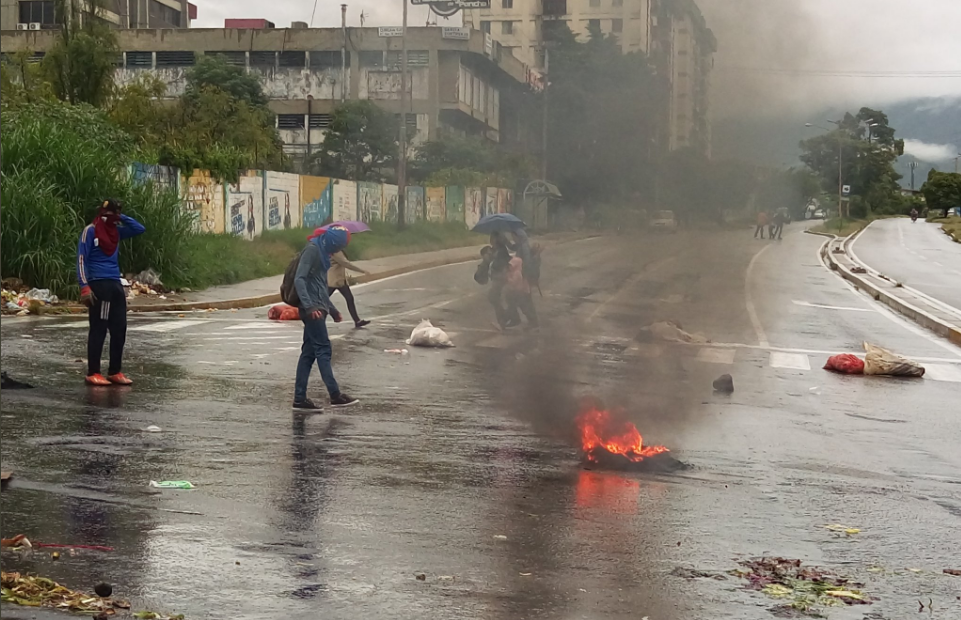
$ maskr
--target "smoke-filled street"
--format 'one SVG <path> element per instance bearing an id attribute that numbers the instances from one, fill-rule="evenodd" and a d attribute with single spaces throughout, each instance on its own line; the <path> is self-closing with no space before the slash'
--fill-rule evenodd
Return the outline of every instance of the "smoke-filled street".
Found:
<path id="1" fill-rule="evenodd" d="M 267 322 L 265 309 L 207 313 L 130 315 L 127 373 L 137 382 L 133 388 L 84 388 L 85 321 L 71 318 L 3 319 L 3 369 L 37 389 L 3 392 L 3 467 L 17 473 L 3 493 L 4 536 L 27 531 L 35 543 L 102 546 L 52 555 L 49 548 L 4 553 L 4 570 L 30 571 L 86 588 L 105 580 L 136 608 L 195 618 L 409 618 L 706 620 L 769 618 L 778 600 L 749 589 L 737 562 L 761 555 L 800 558 L 850 579 L 872 604 L 830 608 L 830 618 L 899 620 L 924 609 L 930 618 L 958 618 L 958 578 L 942 571 L 959 568 L 956 525 L 961 515 L 961 427 L 957 422 L 961 350 L 912 325 L 852 289 L 822 264 L 818 251 L 824 240 L 792 225 L 780 242 L 752 240 L 748 229 L 595 237 L 550 247 L 544 255 L 543 297 L 534 296 L 544 325 L 538 332 L 499 332 L 472 263 L 438 268 L 354 288 L 359 307 L 374 323 L 364 331 L 332 324 L 335 372 L 360 406 L 306 417 L 290 413 L 302 324 Z M 635 423 L 646 445 L 664 444 L 687 469 L 654 473 L 610 471 L 583 464 L 575 418 L 588 396 Z M 832 374 L 820 368 L 832 353 L 858 353 L 865 339 L 923 363 L 929 374 L 918 380 Z M 447 330 L 456 348 L 418 349 L 403 343 L 421 317 Z M 676 343 L 654 326 L 670 321 L 692 340 Z M 194 490 L 152 489 L 151 481 L 190 480 Z M 713 380 L 729 372 L 735 392 L 715 393 Z M 4 607 L 3 617 L 32 618 L 32 610 Z M 315 372 L 310 396 L 326 401 Z"/>

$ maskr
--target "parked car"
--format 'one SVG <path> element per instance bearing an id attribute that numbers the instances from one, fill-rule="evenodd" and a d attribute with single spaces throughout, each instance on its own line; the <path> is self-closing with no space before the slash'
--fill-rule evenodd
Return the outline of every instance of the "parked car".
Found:
<path id="1" fill-rule="evenodd" d="M 678 226 L 677 220 L 673 211 L 669 210 L 662 210 L 660 211 L 656 211 L 650 221 L 650 229 L 663 230 L 676 233 Z"/>
<path id="2" fill-rule="evenodd" d="M 824 220 L 826 216 L 825 212 L 824 210 L 819 208 L 819 209 L 815 210 L 813 216 L 814 219 L 819 219 Z"/>

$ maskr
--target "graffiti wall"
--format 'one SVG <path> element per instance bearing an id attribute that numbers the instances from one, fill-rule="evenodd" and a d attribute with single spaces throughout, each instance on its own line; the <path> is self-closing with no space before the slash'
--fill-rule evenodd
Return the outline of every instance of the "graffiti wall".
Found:
<path id="1" fill-rule="evenodd" d="M 485 206 L 484 215 L 488 215 L 498 213 L 498 188 L 488 187 L 485 192 Z"/>
<path id="2" fill-rule="evenodd" d="M 260 235 L 263 230 L 264 200 L 264 179 L 261 171 L 248 171 L 245 175 L 241 176 L 237 184 L 231 183 L 226 186 L 225 197 L 225 221 L 227 233 L 251 239 Z"/>
<path id="3" fill-rule="evenodd" d="M 445 221 L 446 209 L 446 192 L 444 187 L 430 187 L 425 189 L 426 213 L 426 220 L 434 222 L 441 222 Z"/>
<path id="4" fill-rule="evenodd" d="M 347 181 L 335 179 L 332 181 L 333 187 L 332 193 L 333 197 L 333 210 L 332 221 L 356 220 L 358 215 L 357 206 L 357 183 L 352 181 Z"/>
<path id="5" fill-rule="evenodd" d="M 183 209 L 194 218 L 194 226 L 196 231 L 206 233 L 221 234 L 225 233 L 224 188 L 222 184 L 213 180 L 209 172 L 204 170 L 195 170 L 193 174 L 183 181 Z"/>
<path id="6" fill-rule="evenodd" d="M 501 188 L 497 190 L 497 213 L 505 213 L 509 211 L 510 195 L 509 190 Z"/>
<path id="7" fill-rule="evenodd" d="M 301 217 L 300 192 L 300 176 L 295 174 L 272 172 L 267 172 L 265 176 L 265 199 L 264 230 L 275 230 L 295 228 L 300 227 Z"/>
<path id="8" fill-rule="evenodd" d="M 425 193 L 423 187 L 407 187 L 407 198 L 405 216 L 406 221 L 410 224 L 420 220 L 425 219 Z"/>
<path id="9" fill-rule="evenodd" d="M 300 201 L 302 212 L 302 226 L 308 228 L 316 228 L 324 224 L 331 218 L 333 201 L 331 179 L 324 177 L 305 176 L 300 176 Z"/>
<path id="10" fill-rule="evenodd" d="M 389 184 L 382 185 L 383 191 L 382 207 L 383 211 L 383 221 L 396 224 L 398 221 L 398 186 Z"/>
<path id="11" fill-rule="evenodd" d="M 180 174 L 178 168 L 151 164 L 144 164 L 136 162 L 131 165 L 131 177 L 135 184 L 141 185 L 149 183 L 153 183 L 155 187 L 164 190 L 171 190 L 177 192 L 180 196 Z"/>
<path id="12" fill-rule="evenodd" d="M 380 221 L 383 219 L 382 214 L 382 208 L 383 192 L 382 187 L 379 183 L 363 182 L 358 182 L 358 211 L 360 220 L 367 223 Z"/>
<path id="13" fill-rule="evenodd" d="M 465 188 L 465 215 L 464 217 L 466 226 L 469 230 L 474 227 L 483 215 L 484 203 L 482 188 Z"/>
<path id="14" fill-rule="evenodd" d="M 455 186 L 448 186 L 446 189 L 446 220 L 449 222 L 464 222 L 465 218 L 464 210 L 465 208 L 464 203 L 465 191 L 463 187 Z"/>

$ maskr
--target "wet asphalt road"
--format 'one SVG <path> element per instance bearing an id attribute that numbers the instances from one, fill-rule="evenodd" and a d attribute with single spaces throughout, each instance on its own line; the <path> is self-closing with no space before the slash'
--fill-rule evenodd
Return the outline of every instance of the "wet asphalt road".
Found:
<path id="1" fill-rule="evenodd" d="M 944 303 L 961 312 L 961 245 L 952 241 L 941 229 L 940 225 L 919 220 L 913 223 L 908 218 L 894 218 L 873 222 L 852 246 L 858 257 L 873 269 Z"/>
<path id="2" fill-rule="evenodd" d="M 18 478 L 2 498 L 3 536 L 24 532 L 37 542 L 109 545 L 115 552 L 80 551 L 53 563 L 46 554 L 3 554 L 3 569 L 31 570 L 87 590 L 104 578 L 136 606 L 200 618 L 500 618 L 701 620 L 771 618 L 772 599 L 740 589 L 740 580 L 688 580 L 669 575 L 677 566 L 726 571 L 740 558 L 772 553 L 830 567 L 864 581 L 875 605 L 827 610 L 830 618 L 898 620 L 916 615 L 918 598 L 934 600 L 933 618 L 961 618 L 961 579 L 941 574 L 944 568 L 961 568 L 961 421 L 961 349 L 932 337 L 855 293 L 822 266 L 816 254 L 822 240 L 790 228 L 781 243 L 753 241 L 749 231 L 685 232 L 669 236 L 611 236 L 551 248 L 545 257 L 544 298 L 537 301 L 547 324 L 538 334 L 500 334 L 491 327 L 483 290 L 472 282 L 473 265 L 452 266 L 357 287 L 359 305 L 376 323 L 362 332 L 335 325 L 335 369 L 343 387 L 364 400 L 358 408 L 299 419 L 288 410 L 300 338 L 298 325 L 266 323 L 264 310 L 131 317 L 126 370 L 139 381 L 132 390 L 89 390 L 81 385 L 85 329 L 73 320 L 2 320 L 2 368 L 40 388 L 2 394 L 2 461 Z M 572 445 L 570 417 L 584 395 L 624 408 L 650 443 L 663 443 L 692 468 L 676 474 L 647 475 L 584 470 Z M 858 351 L 865 338 L 922 360 L 930 378 L 914 381 L 831 375 L 819 369 L 829 353 Z M 394 354 L 419 318 L 428 316 L 451 333 L 457 348 Z M 641 328 L 668 318 L 711 339 L 712 345 L 680 345 L 653 340 Z M 198 485 L 195 491 L 151 491 L 148 480 L 187 479 Z M 710 384 L 723 371 L 733 374 L 737 390 L 732 396 L 713 395 Z M 838 523 L 863 530 L 844 538 L 822 527 Z M 320 401 L 322 384 L 315 374 L 311 390 Z"/>

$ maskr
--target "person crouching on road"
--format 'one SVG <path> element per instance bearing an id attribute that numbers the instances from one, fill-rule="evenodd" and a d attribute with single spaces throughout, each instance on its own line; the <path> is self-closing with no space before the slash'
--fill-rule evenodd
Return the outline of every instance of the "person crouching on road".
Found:
<path id="1" fill-rule="evenodd" d="M 346 254 L 341 250 L 331 255 L 331 266 L 327 275 L 328 295 L 332 295 L 334 291 L 339 291 L 346 301 L 350 315 L 354 322 L 356 329 L 360 329 L 370 324 L 369 320 L 360 320 L 354 298 L 347 279 L 346 271 L 350 270 L 360 273 L 369 275 L 369 272 L 355 265 L 348 260 Z"/>
<path id="2" fill-rule="evenodd" d="M 145 227 L 131 217 L 122 214 L 122 205 L 119 201 L 107 200 L 100 207 L 93 223 L 84 228 L 80 237 L 77 254 L 77 272 L 81 295 L 81 302 L 89 309 L 88 356 L 86 383 L 94 386 L 131 385 L 132 381 L 122 373 L 122 360 L 126 334 L 127 320 L 126 294 L 122 285 L 119 264 L 119 241 L 145 233 Z M 101 359 L 104 345 L 108 331 L 110 335 L 110 358 L 108 374 L 106 378 L 101 374 Z"/>
<path id="3" fill-rule="evenodd" d="M 331 256 L 347 246 L 350 239 L 350 232 L 342 226 L 331 226 L 325 231 L 317 230 L 311 235 L 298 263 L 294 283 L 300 300 L 299 313 L 304 325 L 303 345 L 296 372 L 295 391 L 293 406 L 295 410 L 320 410 L 307 396 L 308 379 L 315 360 L 328 392 L 332 407 L 346 407 L 360 402 L 341 391 L 333 373 L 331 364 L 332 348 L 325 322 L 329 314 L 337 324 L 342 321 L 342 316 L 330 301 L 327 285 L 328 272 L 331 266 Z"/>

